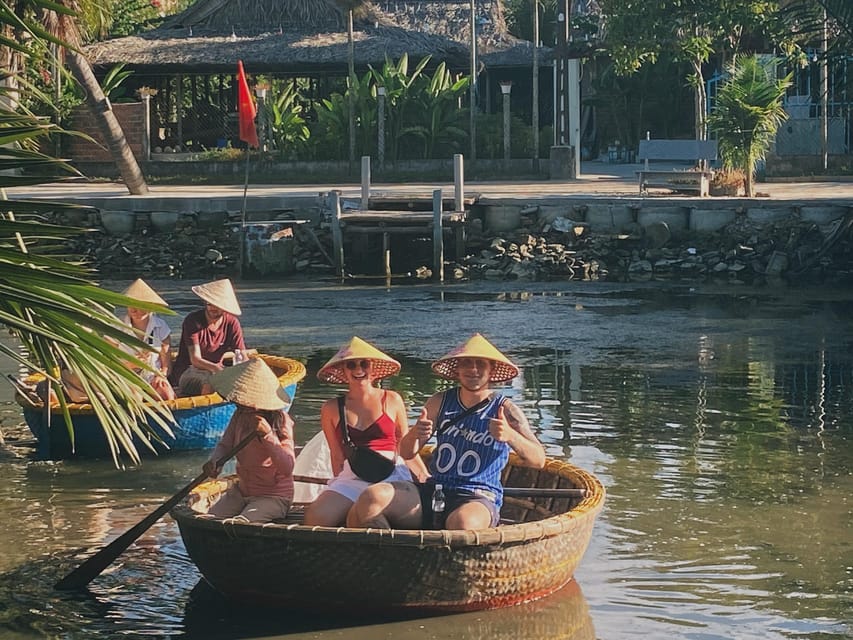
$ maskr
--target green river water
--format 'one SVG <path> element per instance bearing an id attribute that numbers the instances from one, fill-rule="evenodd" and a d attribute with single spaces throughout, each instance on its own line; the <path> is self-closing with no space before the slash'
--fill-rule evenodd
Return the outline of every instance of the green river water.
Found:
<path id="1" fill-rule="evenodd" d="M 33 444 L 7 386 L 0 393 L 0 418 L 6 441 L 0 455 L 0 638 L 399 638 L 626 639 L 635 637 L 701 640 L 737 638 L 834 640 L 853 636 L 853 292 L 816 289 L 705 287 L 660 283 L 484 283 L 446 286 L 350 286 L 289 280 L 283 283 L 237 283 L 248 345 L 304 361 L 310 374 L 299 388 L 292 411 L 300 444 L 319 430 L 319 405 L 336 390 L 315 380 L 316 370 L 353 334 L 372 342 L 403 362 L 403 372 L 388 383 L 405 395 L 413 419 L 425 398 L 441 386 L 428 364 L 479 330 L 524 369 L 505 391 L 525 410 L 550 456 L 566 459 L 598 475 L 609 496 L 573 584 L 546 600 L 502 610 L 403 621 L 339 618 L 332 610 L 323 615 L 236 607 L 209 591 L 186 554 L 174 522 L 166 517 L 121 556 L 84 594 L 54 593 L 52 584 L 97 548 L 121 534 L 197 474 L 207 455 L 202 452 L 148 459 L 139 467 L 117 470 L 110 461 L 39 462 L 32 459 Z M 177 329 L 180 317 L 198 305 L 186 282 L 151 282 L 180 315 L 167 320 Z M 15 370 L 6 360 L 4 374 Z"/>

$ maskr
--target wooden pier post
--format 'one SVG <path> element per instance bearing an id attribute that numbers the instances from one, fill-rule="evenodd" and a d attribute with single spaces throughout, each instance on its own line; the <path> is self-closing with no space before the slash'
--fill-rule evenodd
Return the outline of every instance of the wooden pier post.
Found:
<path id="1" fill-rule="evenodd" d="M 390 234 L 386 232 L 382 234 L 382 240 L 383 244 L 382 248 L 383 254 L 383 263 L 386 279 L 390 279 L 392 275 L 391 270 L 390 241 Z"/>
<path id="2" fill-rule="evenodd" d="M 365 211 L 369 210 L 370 182 L 371 184 L 371 160 L 370 156 L 361 156 L 361 209 Z"/>
<path id="3" fill-rule="evenodd" d="M 437 189 L 433 191 L 433 254 L 434 262 L 433 277 L 440 282 L 444 282 L 444 261 L 443 238 L 442 207 L 442 189 Z"/>
<path id="4" fill-rule="evenodd" d="M 331 199 L 330 205 L 332 210 L 331 229 L 333 244 L 333 255 L 337 274 L 342 280 L 344 277 L 344 252 L 343 237 L 341 225 L 341 208 L 340 195 L 338 191 L 331 191 L 329 195 Z"/>
<path id="5" fill-rule="evenodd" d="M 459 212 L 464 211 L 464 158 L 462 154 L 454 154 L 453 158 L 454 174 L 454 211 Z"/>

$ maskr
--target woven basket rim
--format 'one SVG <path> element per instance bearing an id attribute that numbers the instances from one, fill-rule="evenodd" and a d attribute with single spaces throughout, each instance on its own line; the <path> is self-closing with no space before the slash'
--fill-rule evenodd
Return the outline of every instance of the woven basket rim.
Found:
<path id="1" fill-rule="evenodd" d="M 456 547 L 506 546 L 554 537 L 574 530 L 581 519 L 595 518 L 602 508 L 606 497 L 606 489 L 595 475 L 570 463 L 548 458 L 544 470 L 560 477 L 571 480 L 575 487 L 588 489 L 589 494 L 570 510 L 537 521 L 503 525 L 493 528 L 477 530 L 418 530 L 333 527 L 320 527 L 295 524 L 266 523 L 262 524 L 243 523 L 210 518 L 193 510 L 190 506 L 192 500 L 211 486 L 220 489 L 232 481 L 233 476 L 212 481 L 200 486 L 183 502 L 172 510 L 172 517 L 181 524 L 211 531 L 226 531 L 252 537 L 270 537 L 282 540 L 296 540 L 316 542 L 342 542 L 378 546 Z M 509 464 L 517 464 L 517 458 L 512 454 Z"/>
<path id="2" fill-rule="evenodd" d="M 259 353 L 257 357 L 263 359 L 272 369 L 281 369 L 282 373 L 277 376 L 279 382 L 282 387 L 299 382 L 304 379 L 307 373 L 305 365 L 300 361 L 286 357 Z M 215 392 L 210 394 L 175 398 L 162 403 L 173 412 L 183 410 L 228 404 L 230 403 Z M 69 413 L 75 415 L 95 415 L 94 409 L 90 403 L 67 403 Z M 16 401 L 25 409 L 36 411 L 43 407 L 43 402 L 31 406 L 27 403 L 16 393 Z M 23 381 L 26 385 L 33 385 L 44 379 L 43 375 L 36 373 L 27 376 Z M 61 407 L 57 406 L 51 408 L 51 414 L 62 415 Z"/>

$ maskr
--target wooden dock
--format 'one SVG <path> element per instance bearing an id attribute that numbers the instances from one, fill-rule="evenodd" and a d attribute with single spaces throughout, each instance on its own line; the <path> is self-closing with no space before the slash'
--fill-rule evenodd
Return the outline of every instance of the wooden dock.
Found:
<path id="1" fill-rule="evenodd" d="M 432 196 L 417 192 L 392 194 L 379 192 L 368 196 L 368 210 L 377 211 L 404 211 L 408 212 L 415 211 L 432 212 L 434 203 Z M 478 201 L 480 194 L 472 194 L 460 198 L 461 210 L 467 209 Z M 457 204 L 455 196 L 442 196 L 442 210 L 447 211 L 456 210 Z"/>
<path id="2" fill-rule="evenodd" d="M 370 182 L 370 156 L 362 156 L 362 180 L 360 209 L 344 208 L 339 192 L 335 191 L 329 193 L 332 213 L 331 227 L 334 259 L 337 274 L 343 279 L 346 274 L 346 262 L 344 253 L 345 235 L 358 234 L 365 236 L 382 234 L 382 262 L 386 278 L 391 278 L 390 235 L 410 235 L 433 238 L 433 278 L 440 281 L 444 280 L 444 240 L 446 235 L 452 238 L 456 257 L 461 258 L 465 253 L 465 225 L 468 215 L 466 208 L 474 204 L 479 199 L 477 195 L 464 196 L 463 158 L 460 153 L 454 156 L 454 188 L 452 197 L 444 198 L 441 189 L 435 189 L 430 197 L 420 193 L 407 194 L 398 192 L 394 194 L 371 193 Z"/>
<path id="3" fill-rule="evenodd" d="M 339 194 L 331 192 L 332 217 L 331 226 L 336 271 L 342 279 L 346 273 L 346 261 L 344 253 L 345 236 L 355 234 L 371 235 L 382 234 L 382 263 L 385 276 L 391 278 L 390 235 L 409 235 L 431 237 L 433 241 L 433 278 L 443 281 L 444 245 L 445 236 L 452 238 L 455 254 L 458 258 L 465 253 L 465 224 L 468 215 L 467 211 L 444 211 L 441 190 L 436 190 L 432 197 L 433 211 L 420 211 L 412 209 L 342 210 Z"/>

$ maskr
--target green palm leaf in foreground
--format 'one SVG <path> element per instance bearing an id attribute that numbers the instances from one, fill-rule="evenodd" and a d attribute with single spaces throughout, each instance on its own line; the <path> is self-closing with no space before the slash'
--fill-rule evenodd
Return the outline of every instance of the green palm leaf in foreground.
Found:
<path id="1" fill-rule="evenodd" d="M 0 343 L 0 349 L 32 371 L 39 371 L 58 382 L 60 367 L 64 366 L 78 376 L 102 425 L 117 465 L 121 452 L 137 463 L 140 456 L 133 441 L 134 434 L 149 448 L 160 439 L 148 422 L 158 425 L 169 435 L 171 416 L 148 384 L 125 365 L 129 359 L 144 367 L 144 363 L 128 356 L 115 343 L 128 345 L 137 351 L 151 348 L 128 333 L 113 312 L 115 306 L 132 305 L 170 314 L 167 308 L 135 301 L 99 287 L 86 267 L 61 257 L 62 243 L 68 235 L 87 232 L 83 229 L 60 227 L 39 222 L 40 214 L 74 206 L 5 199 L 5 187 L 61 180 L 68 176 L 69 167 L 60 161 L 30 149 L 35 141 L 57 130 L 28 115 L 0 108 L 0 144 L 13 143 L 17 147 L 0 147 L 0 166 L 7 169 L 38 168 L 40 177 L 0 174 L 0 300 L 0 321 L 17 337 L 24 349 L 23 354 Z M 58 394 L 69 435 L 74 443 L 73 427 L 62 394 Z"/>

